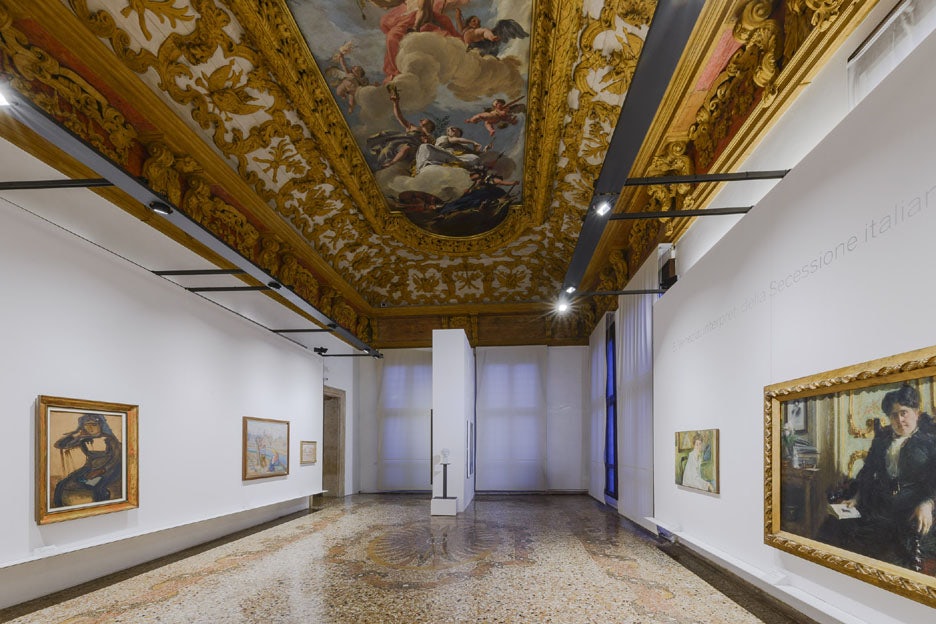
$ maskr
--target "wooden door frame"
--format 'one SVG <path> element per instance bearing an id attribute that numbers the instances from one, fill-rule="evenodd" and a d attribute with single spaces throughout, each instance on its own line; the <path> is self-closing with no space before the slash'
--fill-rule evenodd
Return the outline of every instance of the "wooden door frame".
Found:
<path id="1" fill-rule="evenodd" d="M 329 398 L 337 399 L 339 403 L 339 437 L 337 449 L 339 449 L 338 468 L 338 486 L 337 491 L 332 494 L 337 497 L 343 497 L 345 494 L 345 485 L 346 443 L 346 392 L 341 389 L 330 387 L 326 385 L 323 390 L 323 439 L 324 436 L 325 401 Z M 324 438 L 322 448 L 324 454 L 325 444 Z"/>

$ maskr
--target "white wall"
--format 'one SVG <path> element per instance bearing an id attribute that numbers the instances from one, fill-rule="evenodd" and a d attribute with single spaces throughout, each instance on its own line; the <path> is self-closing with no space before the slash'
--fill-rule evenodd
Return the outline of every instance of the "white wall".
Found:
<path id="1" fill-rule="evenodd" d="M 474 497 L 474 478 L 468 476 L 466 467 L 468 443 L 467 437 L 468 423 L 474 421 L 475 392 L 474 387 L 474 355 L 463 329 L 451 330 L 433 330 L 432 383 L 433 426 L 432 430 L 433 498 L 442 498 L 443 492 L 442 449 L 448 449 L 447 497 L 457 497 L 457 510 L 461 513 Z"/>
<path id="2" fill-rule="evenodd" d="M 931 104 L 936 100 L 936 75 L 932 70 L 936 38 L 931 36 L 836 128 L 656 304 L 654 310 L 655 512 L 658 523 L 676 532 L 683 541 L 738 570 L 771 593 L 804 608 L 819 621 L 920 622 L 933 620 L 932 609 L 763 544 L 763 386 L 936 343 L 936 329 L 931 312 L 936 304 L 936 291 L 929 287 L 929 270 L 933 265 L 933 233 L 936 229 L 936 172 L 932 167 L 936 128 Z M 720 428 L 721 495 L 709 496 L 678 488 L 672 483 L 674 430 Z"/>
<path id="3" fill-rule="evenodd" d="M 654 483 L 653 448 L 654 421 L 653 402 L 653 353 L 652 349 L 653 305 L 658 295 L 620 295 L 616 318 L 617 392 L 618 418 L 617 442 L 618 490 L 618 512 L 651 530 L 655 528 L 647 519 L 654 513 L 653 496 Z M 660 255 L 669 250 L 667 246 L 660 246 L 635 273 L 626 286 L 630 289 L 650 290 L 659 288 Z"/>
<path id="4" fill-rule="evenodd" d="M 0 279 L 5 293 L 0 311 L 0 335 L 5 365 L 0 380 L 6 445 L 0 457 L 0 472 L 5 475 L 5 503 L 0 509 L 0 607 L 48 593 L 307 506 L 306 494 L 321 489 L 321 464 L 298 466 L 299 439 L 322 439 L 322 359 L 163 280 L 0 200 Z M 140 505 L 138 509 L 42 526 L 34 521 L 35 425 L 36 397 L 42 394 L 139 405 L 139 473 Z M 242 416 L 290 420 L 290 475 L 247 482 L 241 480 Z"/>
<path id="5" fill-rule="evenodd" d="M 607 369 L 605 350 L 606 319 L 602 317 L 591 334 L 588 350 L 588 398 L 585 413 L 587 438 L 586 455 L 588 491 L 589 495 L 598 500 L 604 502 L 605 471 L 604 456 L 606 416 L 605 396 Z"/>

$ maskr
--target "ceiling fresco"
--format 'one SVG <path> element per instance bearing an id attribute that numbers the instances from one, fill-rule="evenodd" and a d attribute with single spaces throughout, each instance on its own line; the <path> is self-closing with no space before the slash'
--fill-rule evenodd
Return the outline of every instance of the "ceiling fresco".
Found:
<path id="1" fill-rule="evenodd" d="M 287 0 L 288 7 L 338 103 L 345 120 L 391 210 L 402 212 L 412 223 L 432 233 L 447 236 L 473 236 L 492 230 L 506 218 L 509 206 L 522 203 L 522 171 L 532 2 L 525 0 L 373 0 L 361 3 L 300 0 Z"/>
<path id="2" fill-rule="evenodd" d="M 365 342 L 380 348 L 427 346 L 434 328 L 464 328 L 473 344 L 585 344 L 598 318 L 616 303 L 613 297 L 582 298 L 567 317 L 552 312 L 594 192 L 611 141 L 631 85 L 656 8 L 655 0 L 59 0 L 0 0 L 0 79 L 280 283 Z M 737 170 L 740 162 L 873 4 L 871 0 L 738 0 L 706 3 L 630 174 L 651 176 Z M 675 215 L 672 219 L 610 222 L 590 264 L 581 289 L 620 289 L 657 243 L 675 241 L 692 221 Z M 615 211 L 705 208 L 718 185 L 661 185 L 622 189 Z M 94 175 L 21 130 L 0 111 L 0 133 L 74 178 Z M 117 191 L 96 191 L 208 258 L 212 255 Z"/>

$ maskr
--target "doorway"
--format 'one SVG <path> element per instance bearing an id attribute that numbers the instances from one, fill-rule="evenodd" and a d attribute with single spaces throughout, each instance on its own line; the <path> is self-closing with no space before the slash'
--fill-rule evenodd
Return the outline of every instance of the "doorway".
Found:
<path id="1" fill-rule="evenodd" d="M 345 479 L 345 391 L 325 386 L 323 400 L 323 423 L 322 466 L 322 488 L 326 490 L 324 497 L 343 497 L 345 493 L 344 483 Z"/>

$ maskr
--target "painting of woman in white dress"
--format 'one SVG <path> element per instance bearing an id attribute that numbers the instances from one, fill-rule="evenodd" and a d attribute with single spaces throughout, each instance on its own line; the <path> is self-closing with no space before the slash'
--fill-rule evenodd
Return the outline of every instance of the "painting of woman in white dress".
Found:
<path id="1" fill-rule="evenodd" d="M 719 489 L 718 476 L 718 429 L 713 429 L 676 432 L 676 484 L 685 487 L 718 494 Z"/>

